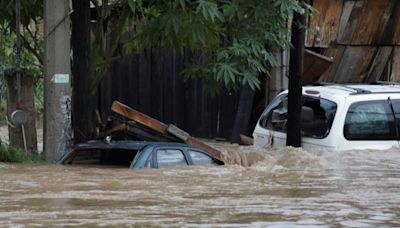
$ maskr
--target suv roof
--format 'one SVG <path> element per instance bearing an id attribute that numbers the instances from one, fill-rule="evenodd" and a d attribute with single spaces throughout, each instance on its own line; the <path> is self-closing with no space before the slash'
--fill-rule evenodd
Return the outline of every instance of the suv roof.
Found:
<path id="1" fill-rule="evenodd" d="M 321 93 L 325 93 L 335 95 L 345 96 L 356 95 L 370 94 L 383 93 L 400 93 L 400 84 L 393 83 L 387 82 L 376 82 L 372 84 L 346 84 L 324 83 L 318 83 L 312 86 L 304 86 L 304 90 L 307 94 L 307 90 L 313 90 L 317 91 Z"/>

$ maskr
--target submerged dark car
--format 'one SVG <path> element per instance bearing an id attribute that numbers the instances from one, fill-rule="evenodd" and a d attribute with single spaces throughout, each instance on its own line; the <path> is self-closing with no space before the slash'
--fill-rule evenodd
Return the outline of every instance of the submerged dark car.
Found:
<path id="1" fill-rule="evenodd" d="M 196 147 L 185 144 L 178 143 L 160 142 L 132 141 L 128 140 L 120 141 L 103 141 L 98 140 L 76 145 L 73 150 L 61 157 L 56 163 L 59 164 L 82 164 L 105 165 L 125 166 L 133 169 L 148 168 L 157 168 L 170 166 L 189 165 L 224 165 L 222 161 L 206 152 Z"/>

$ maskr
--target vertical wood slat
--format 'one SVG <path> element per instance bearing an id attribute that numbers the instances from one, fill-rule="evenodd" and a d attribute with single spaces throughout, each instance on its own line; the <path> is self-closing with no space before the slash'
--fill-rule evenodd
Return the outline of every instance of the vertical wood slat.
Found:
<path id="1" fill-rule="evenodd" d="M 147 49 L 140 53 L 138 59 L 138 66 L 139 68 L 137 77 L 138 79 L 139 87 L 138 85 L 139 95 L 139 105 L 138 109 L 149 116 L 151 113 L 151 106 L 152 102 L 151 95 L 152 88 L 151 83 L 151 75 L 152 71 L 151 58 L 151 50 Z M 131 77 L 135 77 L 132 74 Z"/>
<path id="2" fill-rule="evenodd" d="M 376 53 L 377 48 L 373 47 L 349 46 L 344 46 L 340 45 L 335 48 L 330 50 L 331 54 L 335 55 L 334 62 L 330 69 L 321 77 L 322 81 L 334 82 L 341 83 L 361 83 L 368 74 L 369 67 Z"/>
<path id="3" fill-rule="evenodd" d="M 315 17 L 311 19 L 310 23 L 310 27 L 313 31 L 308 32 L 306 43 L 307 46 L 320 47 L 328 47 L 331 43 L 336 41 L 339 28 L 340 21 L 340 17 L 343 9 L 343 0 L 336 0 L 332 1 L 322 0 L 316 0 L 313 5 L 319 12 Z"/>
<path id="4" fill-rule="evenodd" d="M 392 52 L 393 51 L 393 47 L 389 46 L 390 47 L 380 47 L 372 63 L 368 73 L 367 78 L 363 81 L 366 82 L 378 81 L 382 75 L 388 62 Z"/>
<path id="5" fill-rule="evenodd" d="M 378 45 L 380 41 L 385 28 L 391 13 L 392 0 L 382 0 L 376 1 L 372 0 L 364 1 L 364 6 L 361 14 L 357 24 L 356 31 L 352 39 L 351 44 L 356 45 L 371 45 L 373 44 Z"/>
<path id="6" fill-rule="evenodd" d="M 163 77 L 162 73 L 164 61 L 163 62 L 162 51 L 157 49 L 152 49 L 152 55 L 151 64 L 153 69 L 152 72 L 151 85 L 152 83 L 151 100 L 152 98 L 151 107 L 151 117 L 152 117 L 161 121 L 161 122 L 165 122 L 163 117 Z"/>
<path id="7" fill-rule="evenodd" d="M 335 80 L 336 70 L 337 72 L 340 62 L 345 50 L 345 47 L 340 45 L 338 46 L 337 46 L 326 49 L 323 55 L 333 58 L 333 63 L 321 76 L 319 80 L 319 81 L 328 82 L 334 82 Z"/>
<path id="8" fill-rule="evenodd" d="M 394 47 L 393 51 L 392 60 L 392 70 L 390 78 L 390 81 L 399 82 L 400 82 L 400 47 Z"/>
<path id="9" fill-rule="evenodd" d="M 384 45 L 389 46 L 393 44 L 394 46 L 396 43 L 395 39 L 396 33 L 397 32 L 399 32 L 400 28 L 399 24 L 400 22 L 400 2 L 395 0 L 391 2 L 390 10 L 390 14 L 379 43 L 380 45 Z"/>
<path id="10" fill-rule="evenodd" d="M 172 51 L 168 52 L 163 50 L 161 54 L 163 61 L 162 67 L 160 73 L 160 78 L 162 85 L 162 91 L 161 95 L 162 101 L 162 108 L 163 112 L 162 115 L 163 122 L 174 123 L 173 110 L 174 91 L 173 88 L 173 67 L 172 69 L 173 61 L 173 55 Z"/>
<path id="11" fill-rule="evenodd" d="M 393 26 L 393 33 L 391 41 L 392 44 L 396 45 L 400 45 L 400 4 L 397 0 L 393 10 L 393 16 L 394 18 L 392 26 Z"/>
<path id="12" fill-rule="evenodd" d="M 172 76 L 173 77 L 172 82 L 172 86 L 171 90 L 173 94 L 172 100 L 173 104 L 172 104 L 174 123 L 179 127 L 184 128 L 185 118 L 184 112 L 185 104 L 185 91 L 184 82 L 180 73 L 182 69 L 183 65 L 183 58 L 175 49 L 172 54 L 173 55 Z"/>
<path id="13" fill-rule="evenodd" d="M 343 42 L 345 34 L 347 35 L 348 30 L 346 28 L 350 18 L 352 12 L 356 2 L 354 1 L 345 1 L 344 4 L 341 16 L 339 21 L 339 25 L 338 36 L 337 38 L 338 42 Z"/>
<path id="14" fill-rule="evenodd" d="M 364 5 L 364 1 L 346 1 L 345 4 L 343 14 L 344 17 L 340 20 L 340 26 L 339 30 L 341 33 L 339 34 L 338 43 L 341 44 L 350 44 L 357 29 L 359 19 L 362 14 L 363 7 Z M 347 20 L 347 16 L 350 10 L 352 10 L 351 11 Z"/>
<path id="15" fill-rule="evenodd" d="M 361 48 L 353 47 L 349 46 L 347 47 L 346 47 L 343 55 L 338 66 L 338 68 L 334 76 L 335 80 L 335 82 L 342 83 L 349 83 L 354 75 L 356 70 L 356 66 L 362 57 L 363 52 Z"/>
<path id="16" fill-rule="evenodd" d="M 361 54 L 360 52 L 361 57 L 357 63 L 358 64 L 354 66 L 356 69 L 352 78 L 351 83 L 362 83 L 367 75 L 372 61 L 377 51 L 377 48 L 372 46 L 369 46 L 365 47 L 357 47 L 361 49 Z"/>

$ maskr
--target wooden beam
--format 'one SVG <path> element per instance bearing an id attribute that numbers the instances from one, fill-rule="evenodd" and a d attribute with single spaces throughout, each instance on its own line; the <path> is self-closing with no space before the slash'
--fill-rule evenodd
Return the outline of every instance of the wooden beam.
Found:
<path id="1" fill-rule="evenodd" d="M 184 143 L 200 148 L 217 158 L 220 159 L 222 158 L 221 152 L 215 148 L 210 146 L 199 140 L 187 134 L 183 139 L 182 134 L 184 131 L 175 126 L 171 127 L 159 121 L 129 107 L 115 100 L 112 105 L 111 110 L 116 113 L 151 129 L 159 133 L 168 135 L 169 134 L 173 134 L 177 138 L 177 142 L 180 139 L 184 141 Z M 170 130 L 174 128 L 176 130 Z"/>
<path id="2" fill-rule="evenodd" d="M 135 110 L 117 101 L 114 101 L 111 109 L 116 113 L 120 114 L 120 115 L 135 121 L 156 131 L 160 133 L 166 133 L 167 131 L 168 125 L 165 124 L 142 113 Z"/>

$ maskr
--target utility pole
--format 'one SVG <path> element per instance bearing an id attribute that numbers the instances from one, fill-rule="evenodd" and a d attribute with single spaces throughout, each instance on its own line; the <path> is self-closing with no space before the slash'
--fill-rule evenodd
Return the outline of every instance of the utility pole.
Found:
<path id="1" fill-rule="evenodd" d="M 288 106 L 287 140 L 287 146 L 300 147 L 301 145 L 301 130 L 300 126 L 301 122 L 302 90 L 303 77 L 304 65 L 304 54 L 305 46 L 304 48 L 305 38 L 305 31 L 304 27 L 306 22 L 305 15 L 301 15 L 299 12 L 294 12 L 293 18 L 292 29 L 291 42 L 293 46 L 290 53 L 289 83 Z"/>
<path id="2" fill-rule="evenodd" d="M 45 103 L 44 126 L 44 155 L 47 162 L 52 162 L 66 152 L 70 145 L 71 137 L 71 84 L 70 80 L 71 76 L 70 52 L 71 54 L 70 43 L 70 0 L 45 0 L 45 78 L 45 90 L 44 99 Z"/>

